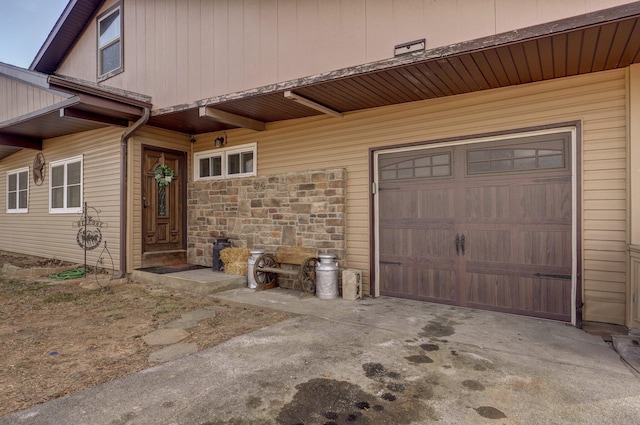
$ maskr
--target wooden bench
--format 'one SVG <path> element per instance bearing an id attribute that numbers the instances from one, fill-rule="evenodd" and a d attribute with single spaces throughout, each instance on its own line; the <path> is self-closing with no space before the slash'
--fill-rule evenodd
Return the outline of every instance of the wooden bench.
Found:
<path id="1" fill-rule="evenodd" d="M 315 287 L 316 277 L 315 268 L 317 263 L 319 262 L 317 249 L 313 248 L 287 247 L 278 247 L 275 255 L 268 253 L 262 254 L 256 261 L 254 265 L 254 278 L 257 284 L 257 290 L 273 288 L 278 285 L 278 275 L 285 275 L 294 278 L 294 288 L 299 284 L 302 291 L 309 293 L 315 293 Z M 284 264 L 291 266 L 284 269 L 280 267 Z"/>

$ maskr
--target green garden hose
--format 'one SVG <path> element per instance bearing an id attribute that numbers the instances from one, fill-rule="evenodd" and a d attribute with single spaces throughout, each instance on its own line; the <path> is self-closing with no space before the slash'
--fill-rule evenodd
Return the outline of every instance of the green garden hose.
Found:
<path id="1" fill-rule="evenodd" d="M 71 269 L 73 270 L 68 270 L 58 273 L 51 274 L 50 273 L 49 278 L 57 280 L 62 280 L 75 279 L 80 278 L 85 276 L 85 270 L 83 269 Z"/>

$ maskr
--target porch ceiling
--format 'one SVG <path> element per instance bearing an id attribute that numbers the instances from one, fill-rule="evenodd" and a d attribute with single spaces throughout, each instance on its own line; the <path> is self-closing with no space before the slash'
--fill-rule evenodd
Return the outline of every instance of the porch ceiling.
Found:
<path id="1" fill-rule="evenodd" d="M 206 99 L 189 104 L 154 111 L 148 125 L 194 134 L 225 130 L 238 127 L 231 124 L 200 118 L 198 107 L 206 106 L 266 123 L 319 115 L 323 113 L 283 97 L 285 91 L 291 91 L 324 106 L 341 113 L 448 96 L 626 67 L 640 61 L 640 1 L 630 4 L 549 23 L 381 61 L 223 96 Z"/>

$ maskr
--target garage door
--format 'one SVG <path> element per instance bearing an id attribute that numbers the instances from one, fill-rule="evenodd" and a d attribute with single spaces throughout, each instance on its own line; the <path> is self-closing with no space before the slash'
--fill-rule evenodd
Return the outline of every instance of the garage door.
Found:
<path id="1" fill-rule="evenodd" d="M 572 272 L 572 192 L 570 158 L 571 132 L 490 142 L 389 152 L 377 155 L 378 214 L 377 221 L 378 282 L 381 295 L 400 297 L 569 321 L 571 316 Z"/>

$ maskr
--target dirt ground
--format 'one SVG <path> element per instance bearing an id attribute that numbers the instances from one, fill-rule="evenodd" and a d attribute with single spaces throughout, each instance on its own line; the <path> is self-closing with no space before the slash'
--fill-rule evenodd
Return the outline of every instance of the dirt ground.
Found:
<path id="1" fill-rule="evenodd" d="M 199 321 L 197 327 L 188 329 L 190 336 L 182 342 L 196 342 L 199 350 L 218 344 L 236 336 L 283 320 L 292 316 L 286 313 L 225 303 L 212 296 L 205 296 L 185 293 L 150 284 L 111 282 L 103 288 L 86 289 L 81 286 L 82 279 L 58 281 L 47 277 L 25 278 L 5 273 L 0 273 L 0 416 L 154 366 L 148 359 L 150 353 L 161 348 L 147 346 L 142 337 L 185 312 L 208 306 L 224 307 L 212 318 Z M 54 261 L 0 251 L 0 271 L 7 262 L 23 268 L 61 264 Z"/>

